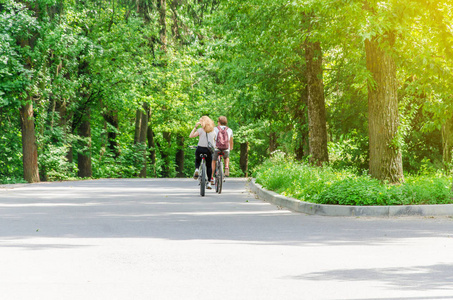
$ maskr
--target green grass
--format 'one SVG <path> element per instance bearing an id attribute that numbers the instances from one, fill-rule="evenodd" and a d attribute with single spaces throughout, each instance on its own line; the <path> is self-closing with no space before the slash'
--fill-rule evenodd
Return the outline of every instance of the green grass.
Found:
<path id="1" fill-rule="evenodd" d="M 281 194 L 308 202 L 324 204 L 349 205 L 409 205 L 432 204 L 448 204 L 453 203 L 453 194 L 451 190 L 452 182 L 451 176 L 447 177 L 439 173 L 426 175 L 406 175 L 404 184 L 394 185 L 385 184 L 365 174 L 359 175 L 353 170 L 337 170 L 327 166 L 320 168 L 311 166 L 305 163 L 284 160 L 280 158 L 270 159 L 256 169 L 254 173 L 257 182 L 265 188 Z"/>

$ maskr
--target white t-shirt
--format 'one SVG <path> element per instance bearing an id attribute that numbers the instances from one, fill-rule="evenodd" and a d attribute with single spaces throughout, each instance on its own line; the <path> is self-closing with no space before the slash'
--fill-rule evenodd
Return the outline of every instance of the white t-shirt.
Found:
<path id="1" fill-rule="evenodd" d="M 206 134 L 206 133 L 203 128 L 198 128 L 197 131 L 199 135 L 199 137 L 198 146 L 203 147 L 208 147 L 208 140 L 209 138 L 209 142 L 213 145 L 215 145 L 214 138 L 215 140 L 216 135 L 214 131 L 211 132 Z"/>
<path id="2" fill-rule="evenodd" d="M 230 141 L 233 135 L 233 132 L 231 128 L 228 128 L 227 131 L 228 137 L 228 141 Z M 215 135 L 215 139 L 217 139 L 217 136 L 219 131 L 218 127 L 215 127 L 214 129 Z M 224 126 L 220 125 L 220 128 L 224 130 L 227 126 Z M 230 145 L 231 144 L 228 144 L 228 150 Z"/>

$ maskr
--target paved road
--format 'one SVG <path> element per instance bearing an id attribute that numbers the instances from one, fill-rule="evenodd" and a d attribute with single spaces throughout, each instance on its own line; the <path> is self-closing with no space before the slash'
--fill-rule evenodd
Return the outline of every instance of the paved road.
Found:
<path id="1" fill-rule="evenodd" d="M 245 180 L 229 179 L 221 196 L 209 190 L 206 197 L 199 197 L 195 181 L 188 179 L 117 179 L 88 181 L 47 183 L 0 188 L 0 299 L 54 300 L 81 299 L 111 300 L 118 299 L 314 299 L 453 299 L 453 218 L 412 218 L 390 219 L 330 217 L 312 216 L 287 211 L 261 201 L 245 191 Z"/>

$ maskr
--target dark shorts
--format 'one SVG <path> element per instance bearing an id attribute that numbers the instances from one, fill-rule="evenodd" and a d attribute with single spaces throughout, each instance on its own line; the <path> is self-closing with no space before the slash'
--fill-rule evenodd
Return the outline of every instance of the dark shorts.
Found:
<path id="1" fill-rule="evenodd" d="M 221 152 L 223 152 L 223 157 L 228 159 L 230 150 L 223 150 L 215 149 L 215 151 L 212 158 L 214 161 L 217 160 L 218 154 Z"/>

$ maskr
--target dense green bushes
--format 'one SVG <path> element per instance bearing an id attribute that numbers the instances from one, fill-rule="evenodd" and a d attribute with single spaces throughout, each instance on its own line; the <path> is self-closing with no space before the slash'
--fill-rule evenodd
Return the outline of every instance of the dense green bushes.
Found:
<path id="1" fill-rule="evenodd" d="M 383 184 L 365 174 L 358 174 L 354 169 L 337 169 L 327 166 L 322 168 L 312 167 L 307 164 L 284 159 L 282 153 L 278 153 L 256 169 L 254 175 L 258 183 L 262 185 L 267 189 L 304 201 L 323 204 L 356 205 L 401 205 L 424 204 L 442 204 L 453 203 L 451 187 L 451 177 L 447 177 L 439 173 L 412 175 L 407 175 L 404 184 L 398 185 Z"/>
<path id="2" fill-rule="evenodd" d="M 22 159 L 22 144 L 18 118 L 13 118 L 3 113 L 0 108 L 0 184 L 6 184 L 11 183 L 24 182 L 23 178 Z"/>

